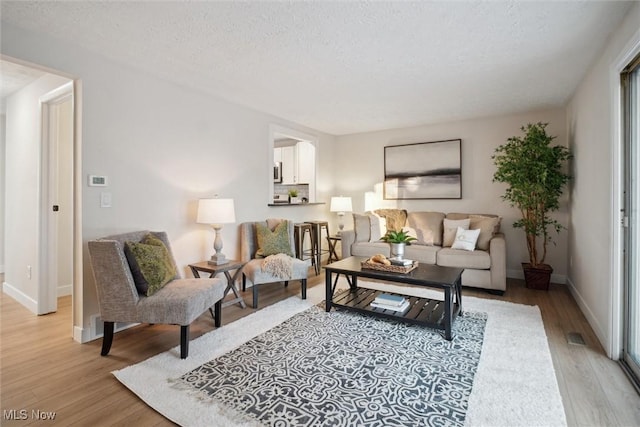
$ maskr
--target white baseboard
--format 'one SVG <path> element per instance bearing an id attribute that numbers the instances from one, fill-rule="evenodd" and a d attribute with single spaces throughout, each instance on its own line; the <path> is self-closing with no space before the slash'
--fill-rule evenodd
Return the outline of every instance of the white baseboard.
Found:
<path id="1" fill-rule="evenodd" d="M 577 304 L 605 350 L 611 348 L 608 338 L 596 317 L 572 281 L 568 278 L 567 284 L 572 295 Z M 608 357 L 617 360 L 617 355 L 606 354 Z"/>
<path id="2" fill-rule="evenodd" d="M 72 295 L 73 285 L 71 284 L 67 284 L 69 285 L 58 286 L 57 289 L 57 297 Z"/>
<path id="3" fill-rule="evenodd" d="M 506 273 L 508 278 L 512 278 L 524 280 L 524 274 L 522 270 L 507 269 Z M 567 276 L 558 274 L 552 274 L 550 280 L 552 283 L 563 284 L 567 284 Z"/>
<path id="4" fill-rule="evenodd" d="M 6 282 L 3 282 L 2 287 L 2 291 L 17 301 L 24 306 L 33 313 L 36 314 L 38 313 L 38 306 L 37 301 L 28 296 L 18 289 Z"/>
<path id="5" fill-rule="evenodd" d="M 83 343 L 89 342 L 103 337 L 103 325 L 100 314 L 94 314 L 90 316 L 90 327 L 74 327 L 74 340 Z M 116 333 L 140 324 L 141 323 L 124 323 L 116 322 L 114 329 L 115 334 Z"/>

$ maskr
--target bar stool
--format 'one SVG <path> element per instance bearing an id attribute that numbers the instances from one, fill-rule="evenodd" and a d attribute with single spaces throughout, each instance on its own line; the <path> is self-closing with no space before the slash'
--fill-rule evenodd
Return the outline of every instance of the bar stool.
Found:
<path id="1" fill-rule="evenodd" d="M 311 224 L 305 223 L 294 223 L 294 230 L 295 250 L 297 258 L 301 260 L 309 259 L 310 258 L 315 269 L 316 262 L 315 259 L 315 255 L 313 251 L 313 235 L 312 228 Z M 311 250 L 304 250 L 304 240 L 308 232 Z M 309 257 L 305 259 L 305 255 L 309 255 Z"/>
<path id="2" fill-rule="evenodd" d="M 321 259 L 323 254 L 330 252 L 328 249 L 322 249 L 322 229 L 325 228 L 327 239 L 330 235 L 327 221 L 307 221 L 304 223 L 310 224 L 312 228 L 311 236 L 312 238 L 312 255 L 315 255 L 316 261 L 315 265 L 316 275 L 320 274 Z"/>

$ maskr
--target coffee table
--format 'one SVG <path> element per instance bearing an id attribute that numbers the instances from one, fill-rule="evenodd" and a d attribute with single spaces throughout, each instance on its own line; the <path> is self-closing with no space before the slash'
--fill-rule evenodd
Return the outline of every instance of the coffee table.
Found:
<path id="1" fill-rule="evenodd" d="M 444 331 L 445 340 L 452 340 L 452 325 L 455 317 L 462 314 L 461 276 L 463 268 L 443 267 L 434 265 L 420 264 L 413 270 L 407 273 L 398 273 L 362 268 L 361 263 L 368 258 L 350 257 L 324 266 L 326 273 L 325 281 L 326 291 L 326 312 L 330 311 L 332 307 L 356 311 L 372 315 L 430 327 Z M 444 290 L 443 300 L 402 295 L 410 302 L 410 308 L 403 314 L 388 310 L 373 307 L 369 304 L 381 293 L 393 294 L 394 293 L 358 287 L 358 277 L 368 278 L 397 283 L 411 287 L 426 287 Z M 337 281 L 332 281 L 332 274 L 344 274 L 347 278 L 350 288 L 334 295 Z"/>

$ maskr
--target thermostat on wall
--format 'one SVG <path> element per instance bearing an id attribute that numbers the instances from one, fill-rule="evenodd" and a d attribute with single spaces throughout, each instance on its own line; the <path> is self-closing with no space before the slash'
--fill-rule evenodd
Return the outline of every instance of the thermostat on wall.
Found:
<path id="1" fill-rule="evenodd" d="M 91 186 L 100 186 L 104 187 L 108 185 L 108 181 L 107 176 L 89 175 L 88 185 Z"/>

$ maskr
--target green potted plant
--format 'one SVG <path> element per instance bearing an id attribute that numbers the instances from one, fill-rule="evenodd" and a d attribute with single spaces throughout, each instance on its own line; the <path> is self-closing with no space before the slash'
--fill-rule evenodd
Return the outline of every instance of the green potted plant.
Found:
<path id="1" fill-rule="evenodd" d="M 493 178 L 493 182 L 502 182 L 508 185 L 502 198 L 520 211 L 522 217 L 512 225 L 524 230 L 529 256 L 529 263 L 522 263 L 527 288 L 548 289 L 551 274 L 553 270 L 551 266 L 545 263 L 548 243 L 553 241 L 549 231 L 554 230 L 558 233 L 565 227 L 552 217 L 551 213 L 559 209 L 559 202 L 564 187 L 570 179 L 570 175 L 564 171 L 565 162 L 571 158 L 569 148 L 551 144 L 556 137 L 546 134 L 547 123 L 530 123 L 521 128 L 525 135 L 508 138 L 507 143 L 498 147 L 492 157 L 496 168 Z"/>
<path id="2" fill-rule="evenodd" d="M 418 240 L 416 238 L 411 236 L 406 232 L 402 228 L 398 231 L 390 230 L 380 239 L 386 242 L 391 244 L 391 255 L 399 259 L 402 259 L 404 255 L 404 250 L 406 245 L 410 244 L 411 240 L 412 241 Z"/>
<path id="3" fill-rule="evenodd" d="M 288 192 L 289 199 L 289 203 L 293 204 L 297 204 L 301 202 L 299 198 L 298 197 L 299 193 L 297 189 L 290 189 Z"/>

